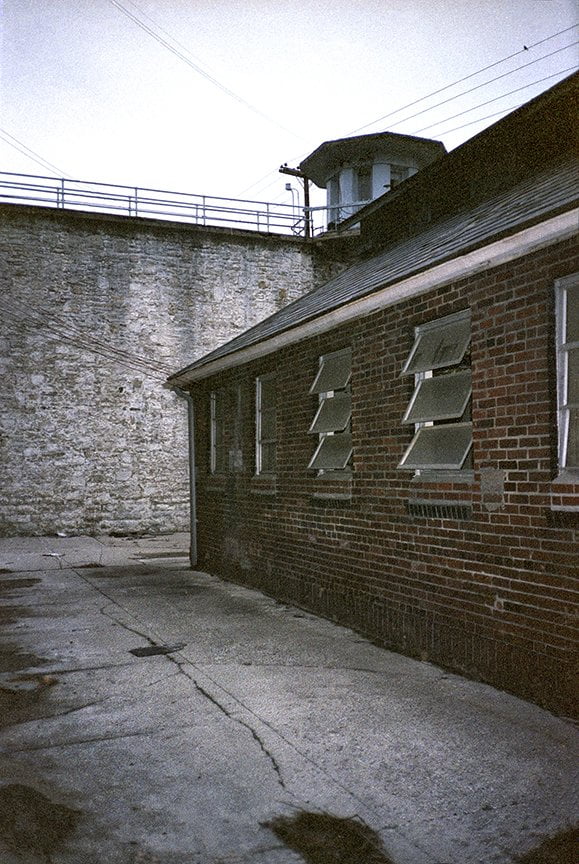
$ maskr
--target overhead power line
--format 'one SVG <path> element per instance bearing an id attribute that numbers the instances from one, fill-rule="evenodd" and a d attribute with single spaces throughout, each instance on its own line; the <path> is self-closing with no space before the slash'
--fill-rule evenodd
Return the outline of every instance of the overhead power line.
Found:
<path id="1" fill-rule="evenodd" d="M 445 123 L 497 101 L 546 81 L 577 69 L 577 65 L 564 69 L 550 75 L 527 84 L 474 106 L 444 119 L 431 124 L 413 132 L 412 134 L 417 135 L 434 127 L 442 126 Z M 515 110 L 511 108 L 507 108 L 506 111 Z M 446 134 L 446 132 L 442 132 L 441 134 Z"/>
<path id="2" fill-rule="evenodd" d="M 471 79 L 478 75 L 495 67 L 513 58 L 525 53 L 534 48 L 568 32 L 577 28 L 579 24 L 575 24 L 569 27 L 552 34 L 518 51 L 497 60 L 492 63 L 438 89 L 398 108 L 388 114 L 384 115 L 376 120 L 348 132 L 345 137 L 352 135 L 404 111 L 421 103 L 434 96 L 435 96 Z M 271 176 L 273 179 L 261 189 L 261 193 L 276 183 L 278 172 L 277 168 L 268 172 L 259 179 L 242 190 L 239 194 L 242 195 L 260 185 Z M 519 69 L 526 68 L 523 66 L 518 66 L 505 74 L 485 83 L 490 83 L 501 78 L 516 73 Z M 289 161 L 293 163 L 305 157 L 308 153 L 303 153 L 295 156 Z M 464 93 L 459 93 L 440 104 L 445 104 L 459 98 Z M 453 130 L 448 130 L 449 133 L 473 124 L 468 123 Z M 487 119 L 507 112 L 496 112 L 496 114 L 488 115 Z M 405 119 L 413 119 L 417 114 Z M 545 59 L 548 54 L 538 59 Z M 441 119 L 440 124 L 446 121 Z M 447 132 L 442 133 L 447 135 Z M 480 118 L 481 122 L 483 118 Z"/>
<path id="3" fill-rule="evenodd" d="M 197 73 L 203 77 L 227 95 L 263 119 L 296 138 L 303 137 L 290 130 L 224 85 L 216 78 L 195 62 L 187 49 L 181 50 L 162 36 L 159 30 L 167 35 L 169 39 L 176 44 L 180 44 L 164 30 L 155 24 L 156 30 L 151 27 L 117 0 L 109 0 L 110 3 L 127 17 L 141 29 Z"/>
<path id="4" fill-rule="evenodd" d="M 23 155 L 60 177 L 65 176 L 70 176 L 59 168 L 46 160 L 42 156 L 26 146 L 23 142 L 13 136 L 4 129 L 0 127 L 0 137 L 4 142 L 18 151 Z"/>
<path id="5" fill-rule="evenodd" d="M 389 113 L 380 117 L 375 120 L 349 132 L 347 135 L 353 135 L 367 128 L 392 117 L 401 112 L 413 107 L 430 98 L 448 90 L 485 72 L 538 46 L 570 31 L 577 28 L 579 24 L 578 23 L 559 31 L 517 51 L 498 60 L 455 81 L 400 107 Z M 512 71 L 516 71 L 523 66 Z M 461 94 L 457 94 L 456 98 Z"/>
<path id="6" fill-rule="evenodd" d="M 510 107 L 476 119 L 460 125 L 449 130 L 445 130 L 444 134 L 450 134 L 452 133 L 484 121 L 507 114 L 521 107 L 525 103 L 521 103 Z"/>
<path id="7" fill-rule="evenodd" d="M 69 345 L 124 365 L 141 374 L 163 382 L 172 370 L 167 364 L 139 356 L 119 348 L 109 343 L 92 337 L 45 309 L 28 306 L 12 298 L 8 301 L 0 298 L 0 309 L 5 320 L 11 320 L 30 328 L 45 330 L 62 344 Z"/>
<path id="8" fill-rule="evenodd" d="M 450 97 L 432 106 L 422 109 L 414 114 L 401 120 L 389 125 L 389 129 L 394 128 L 414 118 L 444 105 L 456 99 L 476 91 L 489 84 L 502 79 L 534 64 L 579 44 L 579 39 L 571 44 L 558 49 L 548 54 L 522 65 L 513 70 L 506 72 L 487 81 L 477 85 L 452 97 Z"/>

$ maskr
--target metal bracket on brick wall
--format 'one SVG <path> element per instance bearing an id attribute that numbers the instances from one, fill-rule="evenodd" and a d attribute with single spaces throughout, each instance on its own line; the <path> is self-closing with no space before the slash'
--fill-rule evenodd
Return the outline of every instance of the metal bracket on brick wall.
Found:
<path id="1" fill-rule="evenodd" d="M 444 519 L 467 520 L 472 518 L 472 506 L 466 502 L 425 499 L 423 500 L 415 499 L 406 501 L 406 508 L 409 515 L 414 518 L 429 518 Z"/>

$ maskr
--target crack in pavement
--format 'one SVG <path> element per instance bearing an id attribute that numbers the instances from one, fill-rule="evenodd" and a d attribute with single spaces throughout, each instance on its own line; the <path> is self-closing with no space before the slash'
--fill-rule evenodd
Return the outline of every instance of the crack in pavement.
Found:
<path id="1" fill-rule="evenodd" d="M 283 778 L 279 764 L 256 731 L 250 724 L 240 718 L 234 716 L 215 698 L 198 683 L 193 676 L 189 675 L 183 668 L 183 662 L 190 662 L 185 657 L 181 663 L 174 657 L 167 653 L 166 657 L 177 666 L 178 672 L 186 677 L 195 687 L 199 692 L 213 704 L 229 719 L 245 728 L 252 736 L 264 754 L 269 760 L 277 777 L 279 783 L 283 789 L 288 791 Z M 152 647 L 157 644 L 152 638 L 142 631 L 123 622 L 106 611 L 108 606 L 112 605 L 118 608 L 123 608 L 100 588 L 96 586 L 82 574 L 76 573 L 109 600 L 109 604 L 107 604 L 100 609 L 101 614 L 113 621 L 124 629 L 147 640 Z"/>
<path id="2" fill-rule="evenodd" d="M 288 791 L 282 775 L 281 770 L 277 761 L 256 731 L 250 724 L 238 717 L 236 717 L 228 711 L 226 707 L 221 703 L 199 684 L 195 679 L 182 668 L 183 664 L 174 658 L 169 656 L 170 660 L 177 665 L 179 672 L 192 682 L 198 692 L 200 693 L 222 712 L 227 718 L 247 729 L 258 744 L 265 756 L 269 759 L 280 784 L 284 790 Z"/>
<path id="3" fill-rule="evenodd" d="M 186 664 L 209 680 L 211 684 L 228 696 L 231 700 L 269 730 L 312 768 L 332 783 L 360 807 L 360 817 L 368 822 L 378 822 L 380 815 L 363 797 L 347 787 L 341 780 L 334 776 L 305 752 L 271 723 L 257 713 L 223 685 L 201 670 L 190 660 L 181 654 L 182 664 Z M 285 785 L 278 765 L 250 724 L 231 715 L 223 705 L 216 699 L 194 678 L 181 669 L 183 673 L 205 697 L 209 699 L 222 713 L 248 730 L 271 761 L 280 783 L 286 792 L 293 794 Z M 100 587 L 94 583 L 83 573 L 72 571 L 96 591 L 109 600 L 111 605 L 115 606 L 134 619 L 137 617 Z M 414 838 L 403 833 L 398 829 L 392 828 L 405 843 L 432 859 L 432 852 Z M 152 645 L 157 644 L 147 634 L 113 618 L 104 611 L 106 605 L 101 611 L 121 627 L 140 636 Z M 179 667 L 179 663 L 173 655 L 163 655 Z M 148 624 L 149 630 L 155 629 Z M 156 641 L 162 642 L 161 636 Z"/>

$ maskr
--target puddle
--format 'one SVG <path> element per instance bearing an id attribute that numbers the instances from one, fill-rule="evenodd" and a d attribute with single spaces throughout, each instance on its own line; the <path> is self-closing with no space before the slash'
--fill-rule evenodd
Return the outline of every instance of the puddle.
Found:
<path id="1" fill-rule="evenodd" d="M 185 647 L 185 643 L 180 643 L 173 645 L 154 645 L 132 649 L 128 652 L 137 657 L 144 657 L 156 655 L 165 655 L 179 651 Z"/>
<path id="2" fill-rule="evenodd" d="M 575 828 L 563 832 L 555 837 L 545 840 L 542 844 L 516 860 L 521 864 L 576 864 L 577 858 L 577 850 L 579 847 L 579 829 Z"/>
<path id="3" fill-rule="evenodd" d="M 0 788 L 0 838 L 9 849 L 19 855 L 23 861 L 29 861 L 32 856 L 41 857 L 45 859 L 59 847 L 64 839 L 74 828 L 78 820 L 80 813 L 52 801 L 34 788 L 19 784 L 11 784 Z"/>
<path id="4" fill-rule="evenodd" d="M 396 864 L 385 854 L 380 836 L 361 820 L 350 818 L 340 818 L 327 813 L 320 813 L 301 811 L 291 816 L 281 816 L 263 824 L 275 833 L 278 838 L 290 849 L 299 853 L 307 864 L 383 864 Z"/>

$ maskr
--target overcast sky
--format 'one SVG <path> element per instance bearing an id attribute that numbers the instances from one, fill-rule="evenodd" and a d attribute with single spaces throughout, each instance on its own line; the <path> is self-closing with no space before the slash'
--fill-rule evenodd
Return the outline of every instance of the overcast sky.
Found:
<path id="1" fill-rule="evenodd" d="M 451 149 L 500 117 L 473 124 L 473 120 L 517 106 L 568 75 L 579 59 L 577 47 L 578 27 L 560 34 L 579 20 L 574 0 L 133 0 L 0 0 L 2 12 L 0 100 L 0 171 L 59 176 L 235 197 L 290 202 L 285 186 L 288 178 L 276 173 L 281 162 L 296 164 L 324 140 L 346 136 L 357 130 L 372 132 L 387 130 L 438 138 Z M 398 109 L 512 54 L 511 59 L 404 111 Z M 455 99 L 461 91 L 477 87 L 472 93 Z M 490 85 L 478 86 L 498 76 L 504 76 Z M 495 99 L 523 86 L 516 94 Z"/>

